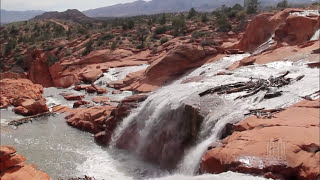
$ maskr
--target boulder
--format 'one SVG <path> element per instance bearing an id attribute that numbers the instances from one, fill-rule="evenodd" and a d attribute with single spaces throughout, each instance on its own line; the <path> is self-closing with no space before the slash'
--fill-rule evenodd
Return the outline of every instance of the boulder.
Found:
<path id="1" fill-rule="evenodd" d="M 102 70 L 98 69 L 88 69 L 88 70 L 81 74 L 80 73 L 80 77 L 81 77 L 83 81 L 91 83 L 95 82 L 98 78 L 102 76 L 103 74 Z"/>
<path id="2" fill-rule="evenodd" d="M 239 42 L 235 47 L 240 50 L 243 51 L 248 52 L 252 52 L 258 47 L 272 37 L 278 27 L 283 23 L 284 23 L 288 16 L 293 12 L 299 12 L 302 10 L 296 9 L 286 9 L 276 14 L 268 13 L 263 13 L 258 15 L 251 20 L 247 27 L 245 32 Z M 262 28 L 259 27 L 264 27 Z"/>
<path id="3" fill-rule="evenodd" d="M 49 53 L 45 53 L 38 50 L 36 50 L 32 52 L 26 58 L 29 63 L 29 67 L 28 78 L 29 79 L 34 83 L 36 84 L 40 84 L 45 87 L 51 87 L 54 85 L 53 80 L 51 76 L 49 71 L 49 67 L 47 61 L 48 56 L 50 55 Z"/>
<path id="4" fill-rule="evenodd" d="M 0 166 L 0 174 L 1 180 L 51 180 L 51 178 L 45 173 L 37 169 L 34 165 L 25 164 L 26 158 L 20 154 L 17 154 L 15 148 L 11 146 L 0 146 L 1 161 Z"/>
<path id="5" fill-rule="evenodd" d="M 110 143 L 112 133 L 113 133 L 119 123 L 127 116 L 128 116 L 132 109 L 137 108 L 140 103 L 144 101 L 147 97 L 147 95 L 134 95 L 129 97 L 128 97 L 121 101 L 115 109 L 113 109 L 111 113 L 109 118 L 105 121 L 105 129 L 95 135 L 95 139 L 99 144 L 106 145 Z"/>
<path id="6" fill-rule="evenodd" d="M 195 67 L 198 67 L 205 63 L 205 58 L 207 55 L 203 48 L 194 45 L 188 44 L 179 44 L 172 49 L 165 53 L 151 64 L 145 71 L 140 71 L 129 74 L 123 81 L 119 81 L 115 83 L 110 83 L 110 87 L 120 88 L 123 90 L 134 90 L 140 92 L 148 92 L 152 91 L 161 86 L 175 79 L 183 74 L 188 70 Z"/>
<path id="7" fill-rule="evenodd" d="M 100 87 L 95 85 L 95 84 L 92 83 L 91 85 L 78 85 L 74 87 L 74 90 L 79 91 L 84 90 L 88 93 L 92 93 L 103 94 L 109 92 L 105 89 Z"/>
<path id="8" fill-rule="evenodd" d="M 85 108 L 81 108 L 73 110 L 66 118 L 67 122 L 69 125 L 79 129 L 85 131 L 95 134 L 104 130 L 103 126 L 105 122 L 109 117 L 111 112 L 114 108 L 113 106 L 94 106 L 96 107 Z"/>
<path id="9" fill-rule="evenodd" d="M 104 104 L 109 102 L 110 100 L 110 98 L 102 96 L 99 96 L 95 97 L 91 100 L 96 103 L 100 103 Z"/>
<path id="10" fill-rule="evenodd" d="M 275 39 L 280 42 L 284 42 L 288 44 L 289 45 L 296 45 L 310 40 L 314 34 L 316 30 L 317 23 L 318 23 L 317 19 L 313 18 L 306 17 L 300 16 L 289 16 L 286 20 L 284 24 L 279 27 L 275 32 Z"/>
<path id="11" fill-rule="evenodd" d="M 81 106 L 90 104 L 90 102 L 81 100 L 82 101 L 77 101 L 73 104 L 73 108 L 77 108 Z"/>
<path id="12" fill-rule="evenodd" d="M 319 113 L 320 115 L 319 99 L 315 101 L 302 101 L 277 114 L 271 119 L 259 119 L 254 116 L 250 117 L 234 126 L 232 135 L 224 139 L 221 146 L 215 147 L 205 153 L 201 161 L 201 171 L 204 173 L 218 173 L 230 171 L 260 175 L 270 178 L 311 180 L 320 178 L 319 167 L 319 155 L 320 151 L 319 136 Z"/>
<path id="13" fill-rule="evenodd" d="M 1 105 L 3 109 L 9 105 L 12 105 L 17 107 L 13 109 L 16 113 L 24 115 L 34 115 L 46 112 L 50 111 L 49 110 L 46 104 L 46 100 L 42 97 L 43 89 L 41 85 L 37 85 L 32 83 L 30 80 L 24 79 L 4 79 L 0 81 L 1 85 L 0 93 L 1 97 Z"/>
<path id="14" fill-rule="evenodd" d="M 84 95 L 75 95 L 71 93 L 63 93 L 65 94 L 61 94 L 65 99 L 69 101 L 74 101 L 81 100 L 86 96 Z"/>

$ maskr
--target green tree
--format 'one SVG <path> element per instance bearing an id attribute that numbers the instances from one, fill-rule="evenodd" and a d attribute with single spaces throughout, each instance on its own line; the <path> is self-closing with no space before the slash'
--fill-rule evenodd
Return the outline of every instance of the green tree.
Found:
<path id="1" fill-rule="evenodd" d="M 113 43 L 111 45 L 111 50 L 115 50 L 117 47 L 118 42 L 117 41 L 113 41 Z"/>
<path id="2" fill-rule="evenodd" d="M 59 62 L 59 59 L 56 55 L 52 54 L 50 54 L 47 59 L 47 64 L 50 66 L 54 65 L 58 60 Z"/>
<path id="3" fill-rule="evenodd" d="M 137 31 L 137 36 L 140 43 L 140 45 L 141 45 L 143 46 L 146 39 L 149 33 L 147 29 L 148 28 L 140 27 L 139 27 Z"/>
<path id="4" fill-rule="evenodd" d="M 232 7 L 232 10 L 242 11 L 243 9 L 243 7 L 239 4 L 238 3 L 236 4 Z"/>
<path id="5" fill-rule="evenodd" d="M 219 28 L 218 29 L 219 32 L 227 32 L 231 30 L 232 30 L 232 26 L 228 19 L 227 18 L 225 14 L 222 14 L 217 20 L 217 22 L 216 22 Z"/>
<path id="6" fill-rule="evenodd" d="M 160 18 L 159 20 L 159 24 L 163 25 L 166 24 L 167 19 L 166 21 L 166 15 L 163 13 Z"/>
<path id="7" fill-rule="evenodd" d="M 201 16 L 201 20 L 204 24 L 205 23 L 209 20 L 207 14 L 205 13 L 204 12 Z"/>
<path id="8" fill-rule="evenodd" d="M 133 20 L 129 20 L 128 23 L 128 29 L 133 29 L 135 24 Z"/>
<path id="9" fill-rule="evenodd" d="M 186 29 L 187 27 L 186 28 L 185 18 L 182 14 L 181 16 L 177 17 L 172 20 L 172 24 L 174 32 L 174 36 L 179 36 L 181 34 L 185 34 Z"/>
<path id="10" fill-rule="evenodd" d="M 188 13 L 188 14 L 187 18 L 190 19 L 195 16 L 196 16 L 197 13 L 195 9 L 193 8 L 191 8 Z"/>
<path id="11" fill-rule="evenodd" d="M 4 51 L 5 55 L 9 54 L 12 50 L 16 48 L 17 44 L 17 42 L 15 38 L 10 38 L 4 49 L 5 53 Z"/>
<path id="12" fill-rule="evenodd" d="M 93 50 L 92 45 L 93 45 L 93 41 L 91 40 L 89 40 L 85 45 L 85 49 L 82 54 L 84 56 L 88 54 Z"/>
<path id="13" fill-rule="evenodd" d="M 245 5 L 246 12 L 249 14 L 253 14 L 257 13 L 259 4 L 260 4 L 258 0 L 245 0 L 244 3 L 245 1 L 244 7 Z"/>
<path id="14" fill-rule="evenodd" d="M 288 7 L 288 1 L 287 0 L 283 0 L 277 4 L 277 7 L 283 9 Z"/>

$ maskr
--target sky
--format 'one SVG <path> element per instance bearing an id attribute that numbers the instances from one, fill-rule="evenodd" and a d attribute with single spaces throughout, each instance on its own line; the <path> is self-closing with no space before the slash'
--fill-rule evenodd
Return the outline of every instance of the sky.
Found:
<path id="1" fill-rule="evenodd" d="M 25 10 L 34 10 L 55 11 L 64 11 L 68 9 L 77 9 L 82 11 L 85 10 L 96 8 L 113 5 L 121 3 L 123 3 L 132 2 L 136 0 L 0 0 L 1 2 L 1 9 L 10 10 L 14 10 L 18 11 Z"/>

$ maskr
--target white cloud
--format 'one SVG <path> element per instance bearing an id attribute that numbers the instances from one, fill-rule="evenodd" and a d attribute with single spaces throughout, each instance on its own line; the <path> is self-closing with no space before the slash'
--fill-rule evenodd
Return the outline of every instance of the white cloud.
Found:
<path id="1" fill-rule="evenodd" d="M 72 9 L 87 10 L 89 9 L 101 7 L 108 6 L 120 3 L 132 2 L 136 0 L 1 0 L 1 9 L 10 10 L 35 10 L 56 11 L 63 11 L 68 9 Z"/>

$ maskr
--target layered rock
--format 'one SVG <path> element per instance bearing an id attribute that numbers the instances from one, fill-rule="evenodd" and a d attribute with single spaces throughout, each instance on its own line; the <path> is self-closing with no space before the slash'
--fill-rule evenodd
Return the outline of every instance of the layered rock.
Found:
<path id="1" fill-rule="evenodd" d="M 111 112 L 110 116 L 105 123 L 105 125 L 106 125 L 104 130 L 95 135 L 95 140 L 99 143 L 105 145 L 109 144 L 110 140 L 111 140 L 111 136 L 118 124 L 127 116 L 128 116 L 132 109 L 137 108 L 139 104 L 147 98 L 147 96 L 145 95 L 134 95 L 129 97 L 128 97 L 121 101 L 115 109 Z M 102 98 L 98 98 L 97 97 L 96 102 L 98 102 L 98 100 L 106 100 Z"/>
<path id="2" fill-rule="evenodd" d="M 67 123 L 70 125 L 81 130 L 89 132 L 95 134 L 104 130 L 104 125 L 111 113 L 111 111 L 116 107 L 110 106 L 102 106 L 100 107 L 81 108 L 72 110 L 70 114 L 67 117 L 66 115 Z"/>
<path id="3" fill-rule="evenodd" d="M 277 114 L 271 119 L 259 119 L 256 117 L 250 117 L 234 126 L 232 135 L 222 141 L 222 145 L 211 149 L 205 153 L 202 159 L 201 166 L 202 173 L 219 173 L 229 171 L 234 171 L 253 174 L 262 175 L 268 178 L 281 179 L 304 179 L 311 180 L 320 178 L 319 165 L 319 155 L 320 151 L 319 136 L 319 119 L 320 109 L 319 100 L 313 101 L 303 101 L 292 106 L 284 111 Z"/>
<path id="4" fill-rule="evenodd" d="M 51 180 L 51 178 L 45 173 L 37 169 L 34 165 L 25 163 L 26 159 L 25 157 L 20 154 L 17 154 L 15 148 L 11 146 L 0 146 L 0 155 L 1 153 L 0 162 L 0 176 L 2 180 Z"/>
<path id="5" fill-rule="evenodd" d="M 117 82 L 111 84 L 112 87 L 121 88 L 121 90 L 134 90 L 140 92 L 150 92 L 180 76 L 192 68 L 200 66 L 205 63 L 207 56 L 215 55 L 218 51 L 213 48 L 211 50 L 207 49 L 194 45 L 184 43 L 186 44 L 180 44 L 175 47 L 167 52 L 162 54 L 160 58 L 152 62 L 152 64 L 144 71 L 135 72 L 128 75 L 123 81 Z"/>
<path id="6" fill-rule="evenodd" d="M 243 36 L 239 42 L 235 47 L 243 51 L 250 52 L 252 52 L 258 47 L 269 39 L 274 34 L 278 27 L 284 23 L 289 15 L 294 12 L 300 12 L 303 10 L 295 9 L 287 9 L 285 10 L 280 12 L 276 14 L 268 13 L 259 14 L 253 19 L 251 21 L 247 27 L 245 32 Z"/>
<path id="7" fill-rule="evenodd" d="M 37 84 L 33 84 L 30 80 L 26 79 L 4 79 L 0 81 L 1 88 L 0 92 L 1 98 L 1 108 L 4 108 L 10 105 L 17 107 L 13 110 L 17 113 L 24 115 L 33 115 L 41 113 L 48 112 L 49 110 L 46 104 L 46 100 L 42 97 L 43 92 L 43 88 L 42 86 Z"/>
<path id="8" fill-rule="evenodd" d="M 285 58 L 290 61 L 294 62 L 299 61 L 303 59 L 313 62 L 318 62 L 319 60 L 319 55 L 312 52 L 318 49 L 320 44 L 319 41 L 311 41 L 309 42 L 308 42 L 293 46 L 285 46 L 279 47 L 275 49 L 271 49 L 261 53 L 254 55 L 252 55 L 248 57 L 236 62 L 232 65 L 227 68 L 229 70 L 233 70 L 240 67 L 245 66 L 256 64 L 266 64 L 271 62 L 280 61 L 284 60 L 284 55 L 286 55 Z"/>
<path id="9" fill-rule="evenodd" d="M 78 85 L 74 87 L 74 90 L 79 91 L 84 90 L 88 93 L 92 93 L 103 94 L 109 92 L 105 89 L 100 87 L 95 85 L 96 84 L 93 84 L 89 85 Z"/>
<path id="10" fill-rule="evenodd" d="M 45 53 L 40 51 L 41 50 L 34 50 L 36 51 L 30 52 L 29 56 L 27 56 L 27 61 L 29 65 L 28 79 L 29 79 L 34 83 L 36 84 L 40 84 L 45 87 L 51 87 L 55 84 L 53 84 L 53 80 L 51 76 L 49 71 L 49 67 L 47 61 L 47 59 L 49 55 L 49 53 Z"/>
<path id="11" fill-rule="evenodd" d="M 316 18 L 312 18 L 300 16 L 289 16 L 286 20 L 284 24 L 279 27 L 275 32 L 275 39 L 280 42 L 284 42 L 288 44 L 289 45 L 296 45 L 310 40 L 319 26 L 317 26 L 318 21 Z"/>

